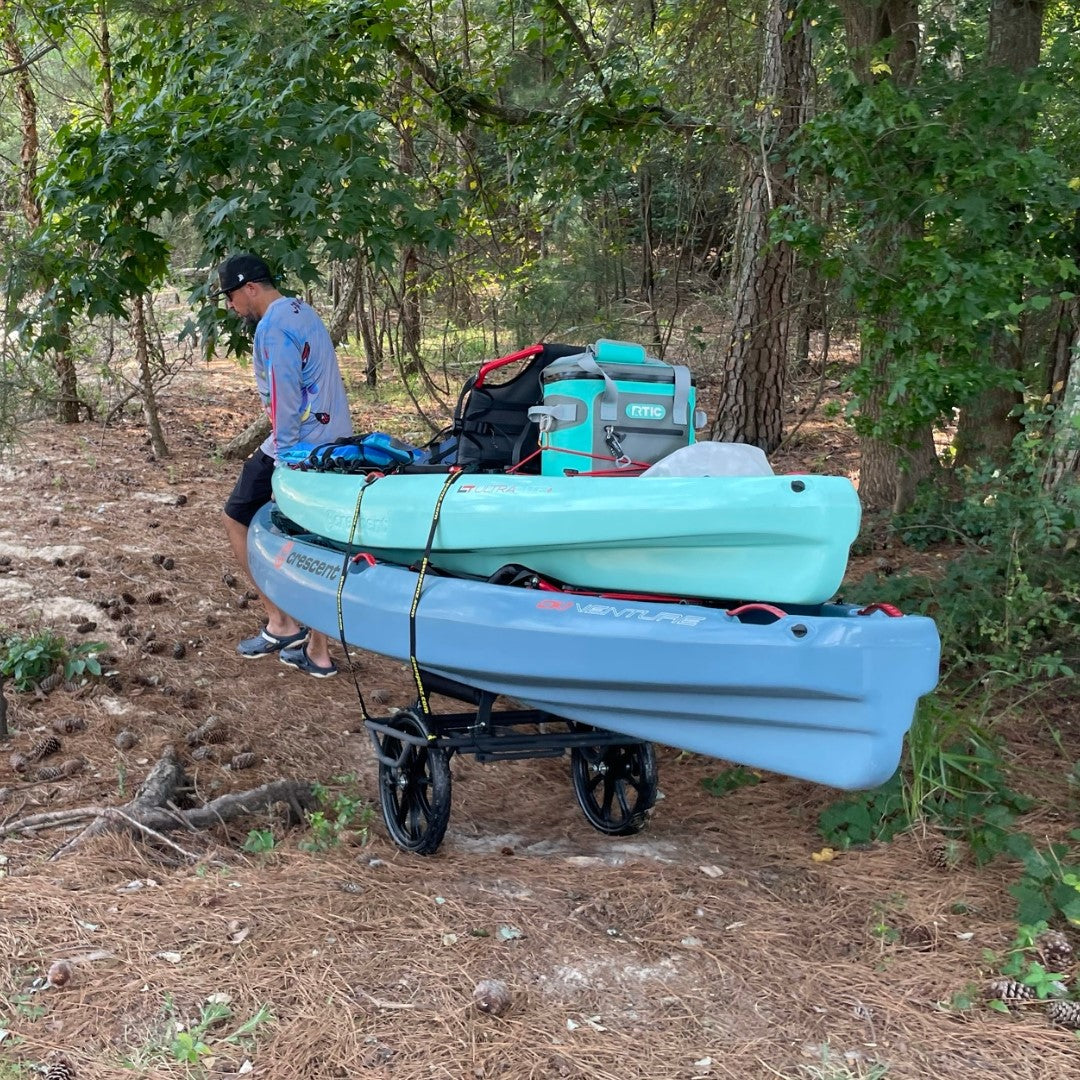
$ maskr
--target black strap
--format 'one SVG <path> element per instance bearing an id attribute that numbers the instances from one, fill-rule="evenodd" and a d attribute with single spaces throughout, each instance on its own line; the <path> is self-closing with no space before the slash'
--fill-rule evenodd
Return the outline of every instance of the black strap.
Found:
<path id="1" fill-rule="evenodd" d="M 416 654 L 416 616 L 424 582 L 430 563 L 430 556 L 444 499 L 451 487 L 463 473 L 459 470 L 450 473 L 443 485 L 435 503 L 430 527 L 423 555 L 419 565 L 416 584 L 409 614 L 409 659 L 418 694 L 418 704 L 424 718 L 430 715 L 430 709 L 421 671 Z"/>
<path id="2" fill-rule="evenodd" d="M 352 557 L 350 553 L 356 529 L 359 524 L 363 497 L 368 488 L 379 478 L 377 474 L 361 485 L 358 493 L 343 559 L 336 599 L 339 638 L 344 652 L 349 671 L 354 683 L 360 707 L 361 717 L 366 722 L 369 718 L 357 673 L 345 636 L 343 614 L 343 591 Z"/>

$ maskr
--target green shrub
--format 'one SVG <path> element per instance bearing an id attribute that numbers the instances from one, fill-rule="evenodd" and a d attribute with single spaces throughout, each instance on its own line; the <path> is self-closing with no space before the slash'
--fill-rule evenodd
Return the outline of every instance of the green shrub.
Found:
<path id="1" fill-rule="evenodd" d="M 946 706 L 937 694 L 923 701 L 908 736 L 906 761 L 888 782 L 870 791 L 859 793 L 831 804 L 821 813 L 818 824 L 827 842 L 838 848 L 891 838 L 920 821 L 932 821 L 948 832 L 966 841 L 977 861 L 984 862 L 1007 849 L 1009 832 L 1018 815 L 1030 808 L 1031 800 L 1011 789 L 1005 779 L 1003 758 L 996 738 Z"/>
<path id="2" fill-rule="evenodd" d="M 66 680 L 87 674 L 101 675 L 101 666 L 96 656 L 107 647 L 102 642 L 88 642 L 70 643 L 63 637 L 50 631 L 40 631 L 28 636 L 17 634 L 0 634 L 0 676 L 11 679 L 16 690 L 25 692 L 34 688 L 43 680 L 54 674 L 59 674 Z"/>
<path id="3" fill-rule="evenodd" d="M 943 670 L 955 685 L 978 682 L 989 692 L 1016 684 L 1032 690 L 1060 677 L 1073 677 L 1080 666 L 1080 560 L 1075 549 L 1080 517 L 1080 483 L 1055 495 L 1045 491 L 1038 442 L 1023 434 L 1017 439 L 1012 466 L 1007 471 L 988 467 L 959 474 L 952 485 L 939 483 L 921 490 L 913 508 L 894 521 L 901 540 L 914 547 L 951 543 L 939 575 L 903 573 L 890 577 L 867 577 L 853 589 L 855 597 L 895 603 L 904 609 L 933 616 L 942 638 Z"/>

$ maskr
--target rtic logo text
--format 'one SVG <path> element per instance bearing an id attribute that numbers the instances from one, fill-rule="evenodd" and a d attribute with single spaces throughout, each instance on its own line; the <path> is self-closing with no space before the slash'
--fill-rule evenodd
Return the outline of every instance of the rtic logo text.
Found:
<path id="1" fill-rule="evenodd" d="M 657 405 L 638 403 L 631 403 L 626 405 L 625 412 L 627 417 L 631 419 L 644 420 L 663 420 L 666 415 L 666 410 L 662 405 Z"/>
<path id="2" fill-rule="evenodd" d="M 537 609 L 565 611 L 575 609 L 578 614 L 593 616 L 605 616 L 619 619 L 672 624 L 686 626 L 695 626 L 706 620 L 706 616 L 688 615 L 674 612 L 656 611 L 641 607 L 616 607 L 611 605 L 592 603 L 585 603 L 553 599 L 544 599 L 537 603 Z"/>
<path id="3" fill-rule="evenodd" d="M 296 551 L 292 551 L 288 554 L 286 562 L 304 572 L 324 578 L 329 581 L 336 581 L 340 574 L 340 564 L 331 563 L 308 556 Z"/>

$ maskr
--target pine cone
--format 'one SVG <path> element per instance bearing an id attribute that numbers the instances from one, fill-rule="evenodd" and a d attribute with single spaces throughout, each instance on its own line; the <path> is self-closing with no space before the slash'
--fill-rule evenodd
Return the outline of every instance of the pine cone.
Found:
<path id="1" fill-rule="evenodd" d="M 1080 1029 L 1080 1002 L 1069 1000 L 1055 1000 L 1047 1003 L 1046 1016 L 1050 1023 L 1058 1025 L 1075 1030 Z"/>
<path id="2" fill-rule="evenodd" d="M 252 751 L 236 753 L 229 763 L 232 770 L 237 771 L 253 767 L 257 762 L 257 757 Z"/>
<path id="3" fill-rule="evenodd" d="M 71 983 L 73 975 L 72 965 L 67 960 L 59 960 L 52 963 L 48 969 L 46 978 L 49 986 L 60 989 L 67 986 Z"/>
<path id="4" fill-rule="evenodd" d="M 482 979 L 476 985 L 473 992 L 473 999 L 475 1007 L 482 1012 L 497 1016 L 503 1015 L 509 1008 L 512 1002 L 510 991 L 506 983 L 501 980 L 493 979 Z"/>
<path id="5" fill-rule="evenodd" d="M 199 745 L 191 753 L 192 760 L 199 761 L 208 761 L 213 762 L 216 758 L 212 747 L 207 745 Z"/>
<path id="6" fill-rule="evenodd" d="M 59 734 L 74 734 L 86 730 L 86 722 L 82 717 L 72 716 L 55 719 L 52 725 L 54 730 Z"/>
<path id="7" fill-rule="evenodd" d="M 114 744 L 116 748 L 122 751 L 129 750 L 136 746 L 139 740 L 137 735 L 132 731 L 128 729 L 123 729 L 114 737 Z"/>
<path id="8" fill-rule="evenodd" d="M 38 682 L 38 689 L 43 693 L 48 694 L 60 687 L 64 681 L 62 673 L 54 673 L 45 677 Z"/>
<path id="9" fill-rule="evenodd" d="M 985 996 L 987 1000 L 1000 1000 L 1011 1008 L 1034 999 L 1036 994 L 1034 987 L 1019 982 L 1009 978 L 1000 978 L 990 982 L 986 987 Z"/>
<path id="10" fill-rule="evenodd" d="M 70 1060 L 64 1054 L 57 1054 L 44 1072 L 44 1080 L 76 1080 L 77 1075 L 75 1069 Z"/>
<path id="11" fill-rule="evenodd" d="M 15 750 L 10 756 L 9 760 L 11 769 L 16 773 L 22 773 L 26 771 L 31 763 L 26 754 Z"/>
<path id="12" fill-rule="evenodd" d="M 49 782 L 57 780 L 63 777 L 64 773 L 60 766 L 46 766 L 37 770 L 35 774 L 35 780 L 39 782 Z"/>
<path id="13" fill-rule="evenodd" d="M 1039 934 L 1035 941 L 1035 947 L 1044 966 L 1048 971 L 1062 973 L 1071 965 L 1073 958 L 1073 948 L 1068 938 L 1060 931 L 1049 929 Z"/>
<path id="14" fill-rule="evenodd" d="M 59 739 L 54 736 L 48 736 L 35 743 L 29 752 L 28 757 L 31 762 L 38 762 L 61 751 L 62 745 Z"/>
<path id="15" fill-rule="evenodd" d="M 165 598 L 161 592 L 157 591 L 153 591 L 144 596 L 144 602 L 148 605 L 159 605 L 163 603 Z"/>
<path id="16" fill-rule="evenodd" d="M 952 871 L 957 870 L 963 860 L 964 853 L 962 844 L 954 839 L 949 839 L 935 845 L 927 852 L 928 862 L 936 869 L 944 871 Z"/>
<path id="17" fill-rule="evenodd" d="M 187 744 L 192 747 L 204 744 L 219 744 L 225 742 L 228 737 L 228 730 L 217 717 L 211 717 L 187 734 L 186 738 Z"/>

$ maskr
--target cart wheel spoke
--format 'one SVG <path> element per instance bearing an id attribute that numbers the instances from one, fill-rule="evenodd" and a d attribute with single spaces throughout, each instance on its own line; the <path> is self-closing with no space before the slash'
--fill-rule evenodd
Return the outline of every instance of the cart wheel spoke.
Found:
<path id="1" fill-rule="evenodd" d="M 408 737 L 424 739 L 421 746 L 389 735 L 382 742 L 382 755 L 398 764 L 390 765 L 379 761 L 380 799 L 384 820 L 391 837 L 399 847 L 417 854 L 430 854 L 436 851 L 444 836 L 448 824 L 451 799 L 451 778 L 448 752 L 429 739 L 429 730 L 417 714 L 406 711 L 394 717 L 390 725 Z"/>
<path id="2" fill-rule="evenodd" d="M 646 816 L 656 797 L 657 773 L 654 751 L 648 742 L 609 746 L 576 747 L 571 753 L 571 769 L 575 794 L 586 817 L 595 828 L 610 835 L 627 835 L 639 831 L 645 824 Z"/>

